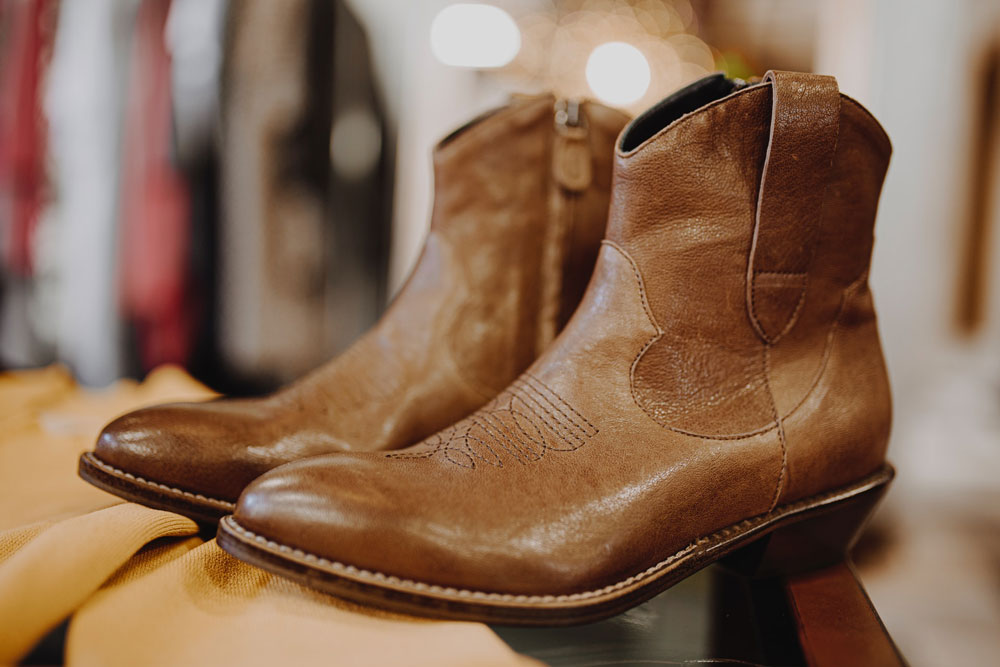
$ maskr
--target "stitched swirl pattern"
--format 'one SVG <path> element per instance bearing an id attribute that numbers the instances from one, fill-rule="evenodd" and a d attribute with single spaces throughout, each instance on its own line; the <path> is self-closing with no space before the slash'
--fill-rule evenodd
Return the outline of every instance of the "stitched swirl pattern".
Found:
<path id="1" fill-rule="evenodd" d="M 424 459 L 438 456 L 460 467 L 474 468 L 480 465 L 503 466 L 506 462 L 527 464 L 540 460 L 549 451 L 570 452 L 581 447 L 598 432 L 597 428 L 553 390 L 532 375 L 525 373 L 499 396 L 470 417 L 447 429 L 432 436 L 411 450 L 386 454 L 387 458 L 404 459 Z"/>

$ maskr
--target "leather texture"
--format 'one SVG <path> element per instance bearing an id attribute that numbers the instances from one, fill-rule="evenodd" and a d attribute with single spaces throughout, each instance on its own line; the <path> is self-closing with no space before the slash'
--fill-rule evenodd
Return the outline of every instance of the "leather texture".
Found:
<path id="1" fill-rule="evenodd" d="M 594 266 L 607 217 L 615 137 L 629 120 L 622 113 L 595 103 L 582 102 L 576 128 L 556 123 L 553 96 L 523 98 L 474 120 L 442 141 L 434 150 L 434 205 L 429 234 L 415 270 L 377 325 L 340 356 L 287 388 L 265 398 L 218 400 L 204 403 L 164 405 L 127 414 L 106 426 L 94 452 L 101 461 L 145 480 L 218 499 L 234 501 L 247 483 L 271 468 L 304 457 L 343 451 L 396 449 L 420 440 L 480 407 L 520 374 L 553 339 L 578 304 Z M 571 187 L 562 184 L 566 150 L 580 163 Z"/>
<path id="2" fill-rule="evenodd" d="M 546 596 L 582 593 L 623 582 L 712 533 L 783 505 L 863 478 L 883 465 L 890 422 L 889 391 L 867 279 L 876 206 L 891 148 L 882 128 L 859 104 L 840 94 L 831 78 L 775 71 L 760 84 L 744 87 L 712 77 L 635 120 L 619 138 L 608 230 L 588 291 L 566 328 L 532 366 L 485 407 L 416 445 L 392 453 L 349 453 L 301 460 L 264 474 L 242 493 L 233 520 L 262 540 L 369 572 L 458 590 Z M 692 107 L 690 97 L 713 90 L 722 97 Z"/>

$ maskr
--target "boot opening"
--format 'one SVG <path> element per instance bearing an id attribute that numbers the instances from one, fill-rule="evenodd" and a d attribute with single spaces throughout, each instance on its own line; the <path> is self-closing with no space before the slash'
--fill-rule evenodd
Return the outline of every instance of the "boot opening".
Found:
<path id="1" fill-rule="evenodd" d="M 505 109 L 507 107 L 501 107 L 489 110 L 477 116 L 454 130 L 438 142 L 438 147 L 441 147 L 452 142 L 472 128 L 478 125 L 487 119 Z"/>
<path id="2" fill-rule="evenodd" d="M 675 92 L 633 120 L 623 133 L 620 142 L 620 151 L 627 152 L 632 150 L 680 117 L 746 86 L 746 82 L 738 79 L 730 79 L 720 72 L 702 78 Z"/>

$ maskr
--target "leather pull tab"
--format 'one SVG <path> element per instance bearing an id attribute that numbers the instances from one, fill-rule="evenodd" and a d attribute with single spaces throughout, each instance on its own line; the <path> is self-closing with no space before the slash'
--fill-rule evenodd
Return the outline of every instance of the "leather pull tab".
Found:
<path id="1" fill-rule="evenodd" d="M 793 326 L 803 304 L 830 170 L 839 135 L 840 95 L 836 80 L 829 76 L 771 70 L 764 76 L 763 84 L 770 84 L 772 92 L 771 118 L 769 140 L 758 196 L 755 223 L 747 276 L 747 296 L 750 318 L 759 335 L 768 343 L 775 343 Z"/>
<path id="2" fill-rule="evenodd" d="M 555 121 L 556 131 L 553 147 L 552 165 L 554 178 L 559 185 L 570 192 L 580 192 L 588 188 L 592 179 L 592 158 L 588 138 L 588 126 L 581 104 L 576 101 L 559 100 L 556 105 Z"/>
<path id="3" fill-rule="evenodd" d="M 580 192 L 587 189 L 592 179 L 591 155 L 585 134 L 574 138 L 571 134 L 580 134 L 579 131 L 563 133 L 556 136 L 553 149 L 553 170 L 556 181 L 565 189 L 574 192 Z"/>

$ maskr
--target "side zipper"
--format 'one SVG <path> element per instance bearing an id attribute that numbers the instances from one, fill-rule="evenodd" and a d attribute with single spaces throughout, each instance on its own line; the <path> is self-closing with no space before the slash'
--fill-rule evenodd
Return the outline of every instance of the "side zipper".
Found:
<path id="1" fill-rule="evenodd" d="M 536 353 L 540 353 L 555 337 L 561 310 L 564 272 L 571 250 L 577 199 L 591 185 L 593 169 L 589 140 L 589 126 L 582 103 L 576 99 L 558 99 L 554 106 L 554 130 L 551 161 L 551 174 L 548 198 L 548 223 L 546 228 L 542 261 L 541 302 L 537 331 Z"/>

